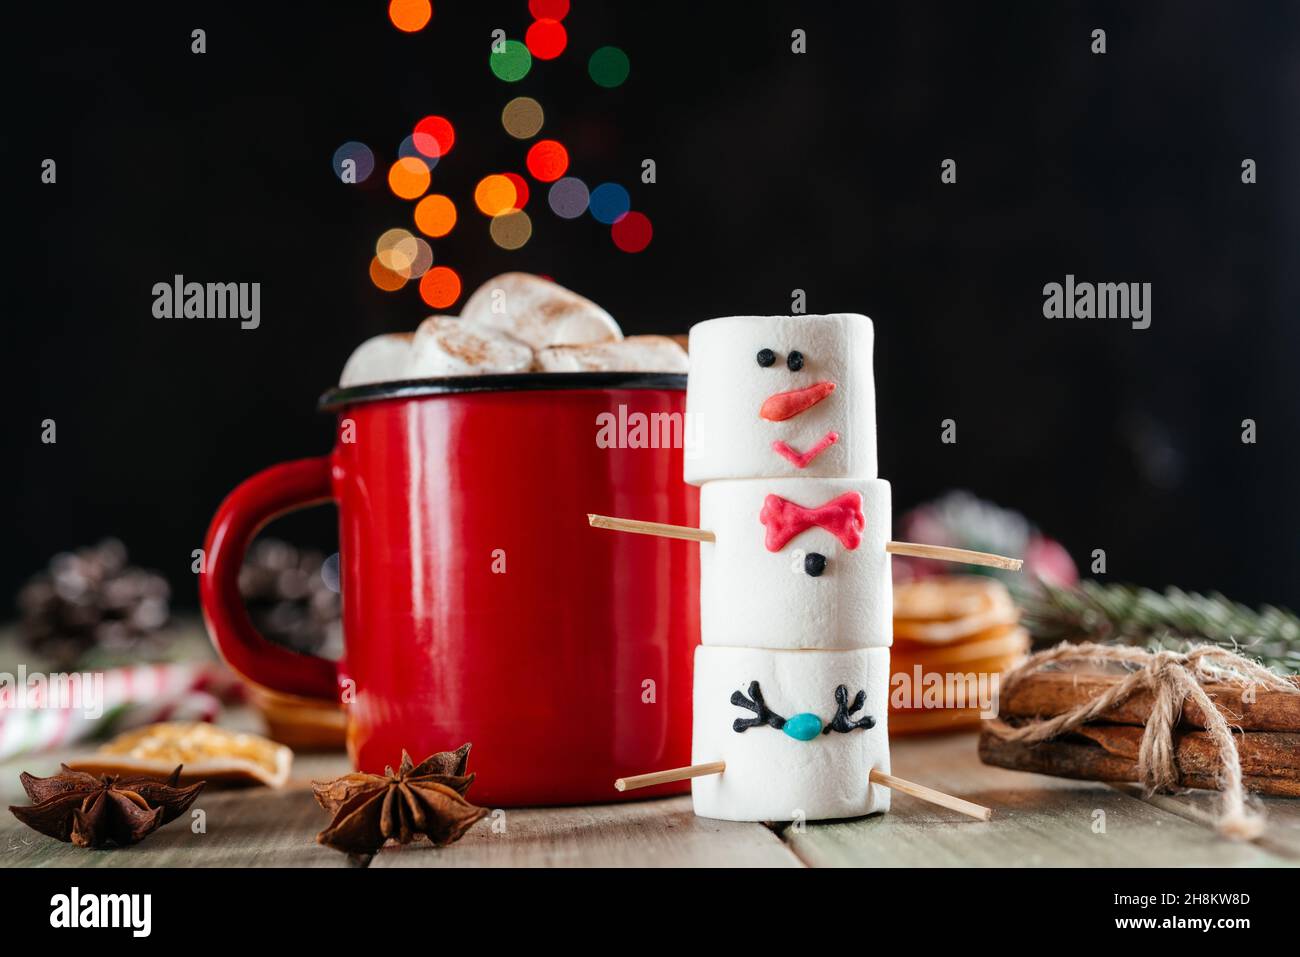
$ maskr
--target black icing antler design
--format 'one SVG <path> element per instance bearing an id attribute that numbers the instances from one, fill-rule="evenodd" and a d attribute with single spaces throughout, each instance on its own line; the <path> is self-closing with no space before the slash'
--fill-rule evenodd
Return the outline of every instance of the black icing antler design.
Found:
<path id="1" fill-rule="evenodd" d="M 866 698 L 865 691 L 861 689 L 855 697 L 851 706 L 848 703 L 848 694 L 846 686 L 841 685 L 836 688 L 834 695 L 837 703 L 836 715 L 823 729 L 822 734 L 828 734 L 832 731 L 847 733 L 857 729 L 870 729 L 874 727 L 875 721 L 873 717 L 869 715 L 856 720 L 852 719 L 851 715 L 859 710 L 864 706 Z"/>
<path id="2" fill-rule="evenodd" d="M 730 700 L 733 705 L 755 712 L 755 718 L 736 718 L 733 723 L 733 730 L 739 733 L 749 728 L 766 724 L 776 729 L 783 729 L 786 719 L 772 712 L 765 704 L 758 681 L 752 681 L 748 687 L 750 698 L 746 698 L 740 691 L 733 692 Z"/>

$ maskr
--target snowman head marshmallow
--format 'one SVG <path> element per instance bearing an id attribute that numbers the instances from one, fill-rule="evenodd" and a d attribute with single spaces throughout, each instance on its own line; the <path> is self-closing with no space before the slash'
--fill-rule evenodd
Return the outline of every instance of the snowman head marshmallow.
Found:
<path id="1" fill-rule="evenodd" d="M 685 451 L 685 481 L 698 485 L 711 480 L 774 477 L 836 477 L 875 478 L 877 471 L 874 376 L 872 367 L 873 327 L 870 318 L 855 314 L 719 318 L 696 324 L 690 331 L 690 373 L 686 408 L 694 437 Z"/>

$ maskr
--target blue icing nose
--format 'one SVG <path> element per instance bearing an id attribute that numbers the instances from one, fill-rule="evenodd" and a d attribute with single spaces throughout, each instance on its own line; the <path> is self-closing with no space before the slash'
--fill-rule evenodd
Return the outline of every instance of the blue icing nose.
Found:
<path id="1" fill-rule="evenodd" d="M 782 727 L 783 732 L 796 740 L 807 741 L 815 738 L 822 732 L 822 722 L 817 715 L 809 713 L 799 713 L 787 719 Z"/>

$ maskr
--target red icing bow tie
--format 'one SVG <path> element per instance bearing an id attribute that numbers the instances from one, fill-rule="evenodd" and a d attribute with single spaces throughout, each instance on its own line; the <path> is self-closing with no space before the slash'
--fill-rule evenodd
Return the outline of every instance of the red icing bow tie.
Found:
<path id="1" fill-rule="evenodd" d="M 766 528 L 765 546 L 770 551 L 778 551 L 793 538 L 810 527 L 818 526 L 832 533 L 849 550 L 858 548 L 866 521 L 861 508 L 861 494 L 851 490 L 817 507 L 806 508 L 774 494 L 767 495 L 759 517 Z"/>

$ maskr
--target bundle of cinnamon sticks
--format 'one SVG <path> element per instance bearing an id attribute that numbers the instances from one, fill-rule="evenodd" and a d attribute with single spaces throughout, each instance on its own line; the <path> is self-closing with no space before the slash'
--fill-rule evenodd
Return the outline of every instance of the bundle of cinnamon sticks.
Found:
<path id="1" fill-rule="evenodd" d="M 1139 690 L 1092 720 L 1059 737 L 1035 743 L 1006 740 L 986 724 L 979 743 L 981 760 L 990 765 L 1077 779 L 1123 782 L 1138 782 L 1137 763 L 1140 743 L 1154 703 L 1150 691 Z M 1208 684 L 1204 689 L 1234 729 L 1245 789 L 1263 794 L 1300 797 L 1300 695 L 1249 686 Z M 1013 727 L 1064 714 L 1096 698 L 1124 678 L 1118 674 L 1044 671 L 1026 675 L 1001 696 L 998 720 Z M 1205 717 L 1194 702 L 1187 701 L 1173 735 L 1174 759 L 1182 787 L 1216 789 L 1220 768 L 1219 750 L 1205 731 Z M 1286 679 L 1300 689 L 1300 676 Z"/>

